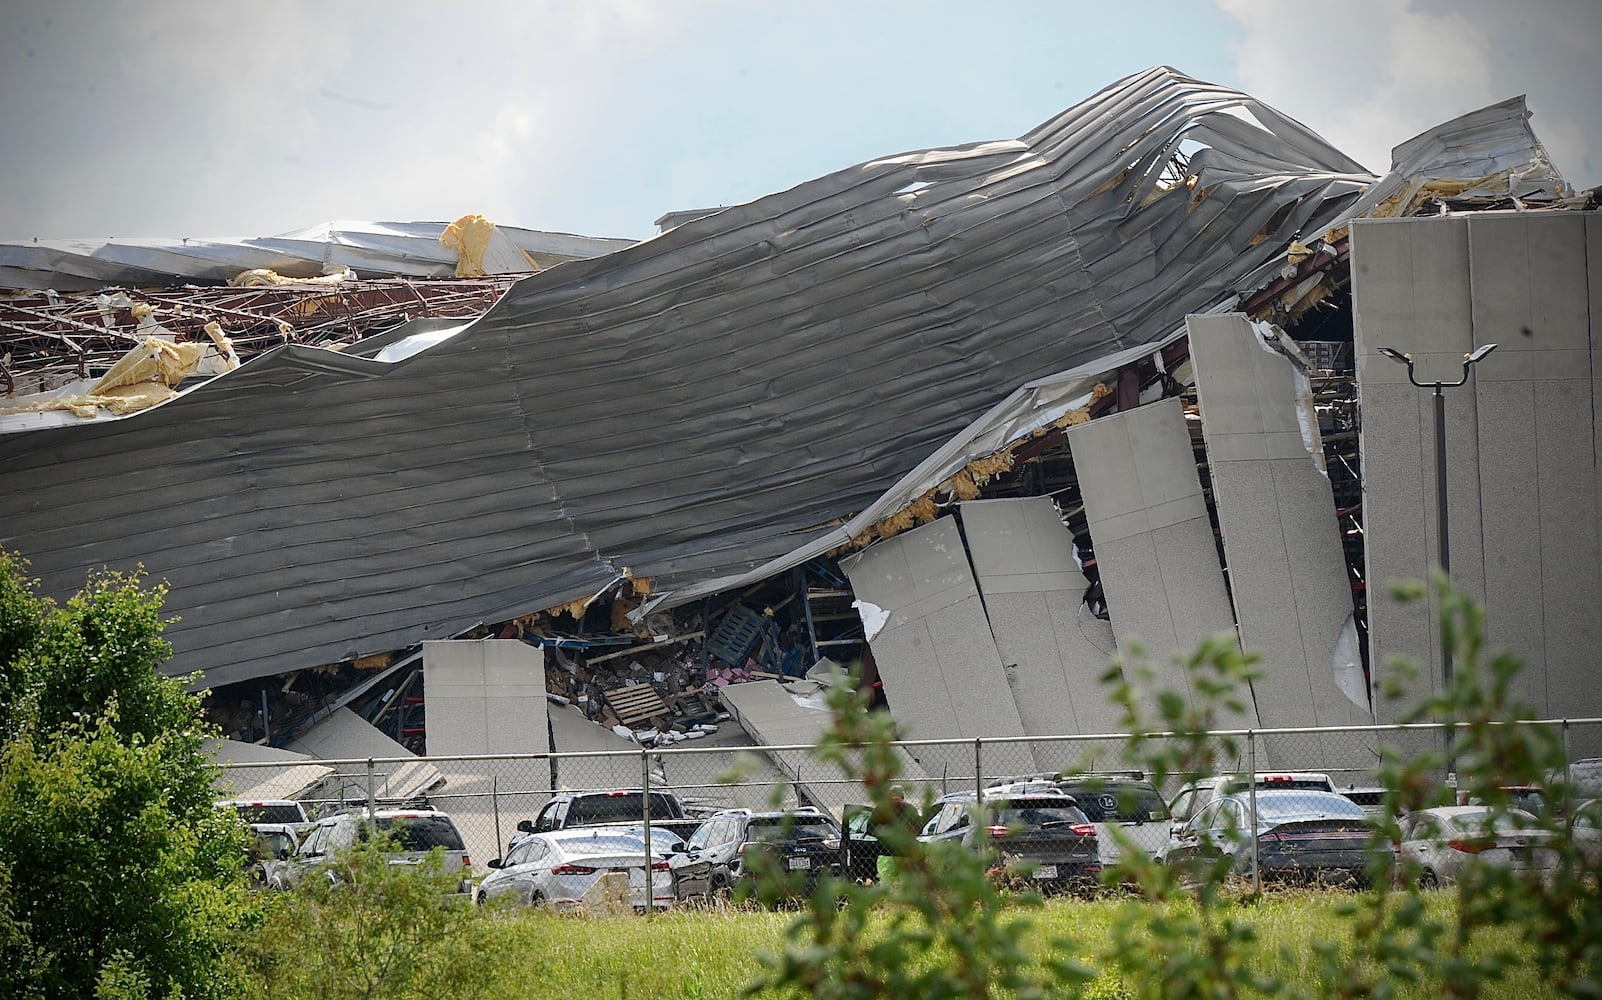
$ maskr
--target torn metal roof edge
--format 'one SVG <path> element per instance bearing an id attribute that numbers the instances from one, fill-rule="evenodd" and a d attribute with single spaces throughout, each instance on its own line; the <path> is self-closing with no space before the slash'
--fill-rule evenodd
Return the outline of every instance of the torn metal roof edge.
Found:
<path id="1" fill-rule="evenodd" d="M 1158 342 L 1138 345 L 1078 367 L 1024 384 L 946 443 L 846 523 L 748 572 L 707 581 L 654 596 L 628 615 L 636 623 L 652 613 L 677 607 L 724 591 L 738 589 L 769 578 L 862 538 L 871 528 L 977 460 L 1014 447 L 1088 401 L 1091 389 L 1101 379 L 1132 363 L 1156 355 L 1186 335 L 1183 326 Z"/>

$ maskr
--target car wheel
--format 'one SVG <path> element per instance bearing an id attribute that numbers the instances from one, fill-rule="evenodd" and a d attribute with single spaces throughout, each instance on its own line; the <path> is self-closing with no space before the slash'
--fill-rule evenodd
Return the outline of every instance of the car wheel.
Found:
<path id="1" fill-rule="evenodd" d="M 536 891 L 530 894 L 529 902 L 529 906 L 535 908 L 542 908 L 545 904 L 545 899 L 542 893 Z"/>
<path id="2" fill-rule="evenodd" d="M 1419 888 L 1428 889 L 1438 888 L 1439 884 L 1439 878 L 1433 869 L 1426 867 L 1420 874 L 1418 879 Z"/>
<path id="3" fill-rule="evenodd" d="M 487 904 L 487 895 L 481 891 L 477 893 L 475 901 L 478 906 L 483 906 Z"/>

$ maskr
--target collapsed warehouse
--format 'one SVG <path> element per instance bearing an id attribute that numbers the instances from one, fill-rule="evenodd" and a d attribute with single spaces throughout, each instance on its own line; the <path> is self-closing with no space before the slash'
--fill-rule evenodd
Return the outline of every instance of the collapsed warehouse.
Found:
<path id="1" fill-rule="evenodd" d="M 1021 137 L 890 156 L 686 221 L 640 244 L 460 223 L 329 227 L 269 240 L 0 243 L 6 403 L 0 410 L 0 545 L 24 554 L 48 594 L 69 595 L 100 565 L 169 581 L 171 674 L 203 673 L 216 718 L 233 740 L 324 757 L 541 751 L 611 745 L 574 723 L 630 744 L 700 739 L 732 720 L 749 739 L 778 745 L 816 722 L 793 723 L 787 699 L 815 692 L 829 663 L 851 671 L 915 738 L 1115 732 L 1119 721 L 1097 682 L 1112 654 L 1141 642 L 1165 684 L 1186 689 L 1166 657 L 1222 630 L 1265 656 L 1242 727 L 1343 725 L 1376 721 L 1373 622 L 1359 384 L 1363 361 L 1353 247 L 1372 220 L 1569 217 L 1594 230 L 1596 195 L 1569 190 L 1529 127 L 1522 98 L 1474 112 L 1397 146 L 1390 172 L 1377 178 L 1298 123 L 1246 95 L 1158 67 L 1118 82 Z M 195 345 L 184 364 L 162 364 L 152 341 Z"/>

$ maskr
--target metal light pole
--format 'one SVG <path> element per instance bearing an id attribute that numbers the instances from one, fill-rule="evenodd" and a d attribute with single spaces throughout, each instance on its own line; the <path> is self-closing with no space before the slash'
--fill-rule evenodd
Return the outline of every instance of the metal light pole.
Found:
<path id="1" fill-rule="evenodd" d="M 1377 347 L 1379 353 L 1406 366 L 1409 380 L 1415 387 L 1432 389 L 1434 398 L 1435 464 L 1438 538 L 1438 561 L 1443 574 L 1450 578 L 1450 550 L 1446 466 L 1445 407 L 1444 388 L 1461 386 L 1468 381 L 1471 366 L 1483 359 L 1498 346 L 1492 342 L 1464 355 L 1461 377 L 1455 381 L 1421 381 L 1416 377 L 1414 356 L 1389 347 Z M 1453 679 L 1452 651 L 1448 643 L 1442 643 L 1442 673 L 1443 689 L 1450 687 Z M 1450 761 L 1451 732 L 1447 734 L 1448 756 Z"/>

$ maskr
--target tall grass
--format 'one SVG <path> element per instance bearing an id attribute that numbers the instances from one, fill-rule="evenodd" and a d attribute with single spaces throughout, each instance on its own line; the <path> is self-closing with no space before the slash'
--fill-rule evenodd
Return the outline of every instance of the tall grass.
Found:
<path id="1" fill-rule="evenodd" d="M 464 928 L 492 970 L 487 982 L 477 981 L 462 995 L 501 1000 L 553 997 L 568 1000 L 632 1000 L 636 998 L 683 998 L 689 1000 L 741 997 L 761 971 L 758 954 L 779 952 L 795 914 L 746 910 L 674 912 L 650 917 L 569 917 L 539 911 L 495 909 L 463 914 Z M 1256 970 L 1280 980 L 1291 994 L 1318 995 L 1316 947 L 1323 942 L 1349 948 L 1350 921 L 1339 913 L 1354 898 L 1337 893 L 1284 893 L 1266 894 L 1259 902 L 1239 904 L 1257 937 L 1244 956 Z M 1084 993 L 1095 1000 L 1133 996 L 1135 991 L 1111 970 L 1112 929 L 1121 908 L 1165 905 L 1130 899 L 1093 901 L 1055 900 L 1028 912 L 1030 924 L 1024 938 L 1025 951 L 1040 962 L 1067 957 L 1097 971 Z M 1525 955 L 1529 974 L 1514 973 L 1486 990 L 1486 997 L 1539 998 L 1561 995 L 1537 975 L 1532 955 Z M 1426 1000 L 1440 996 L 1438 983 L 1398 984 L 1398 997 Z M 1455 905 L 1451 893 L 1432 894 L 1428 904 L 1439 918 L 1449 921 Z M 1186 942 L 1166 941 L 1151 948 L 1187 947 Z"/>

